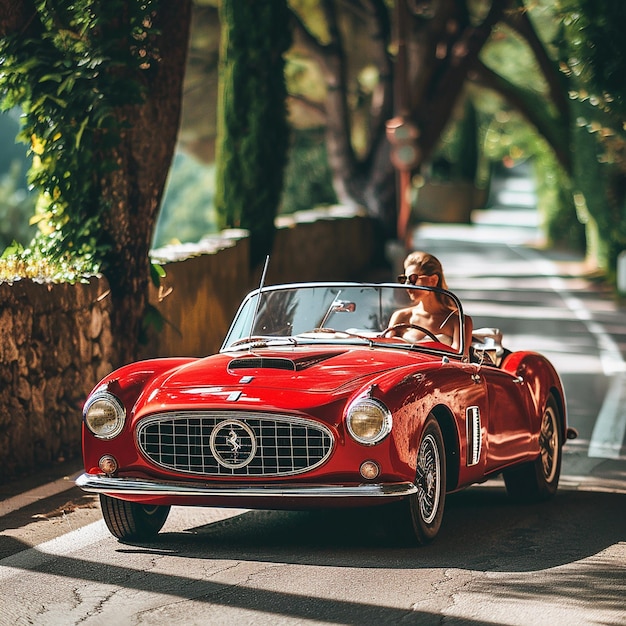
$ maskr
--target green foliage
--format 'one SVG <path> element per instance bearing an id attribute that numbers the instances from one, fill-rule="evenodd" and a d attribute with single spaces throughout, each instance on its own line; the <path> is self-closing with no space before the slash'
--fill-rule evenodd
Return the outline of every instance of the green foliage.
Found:
<path id="1" fill-rule="evenodd" d="M 621 116 L 626 112 L 626 86 L 624 82 L 624 69 L 626 65 L 626 49 L 624 45 L 624 29 L 626 25 L 626 3 L 613 0 L 561 0 L 557 4 L 561 10 L 564 27 L 562 45 L 566 53 L 565 63 L 568 73 L 574 75 L 581 89 L 576 95 L 584 101 L 587 95 L 595 100 L 596 105 L 608 112 Z"/>
<path id="2" fill-rule="evenodd" d="M 493 113 L 485 116 L 484 142 L 483 146 L 486 158 L 493 162 L 502 162 L 508 167 L 526 161 L 532 162 L 537 200 L 537 207 L 543 231 L 549 243 L 582 251 L 585 246 L 585 232 L 574 205 L 572 185 L 570 178 L 558 165 L 556 158 L 546 141 L 542 139 L 519 113 L 508 109 L 504 103 L 495 98 L 492 104 L 494 108 Z"/>
<path id="3" fill-rule="evenodd" d="M 307 210 L 317 206 L 337 203 L 337 199 L 332 184 L 332 175 L 327 158 L 324 131 L 320 130 L 293 131 L 288 163 L 285 172 L 285 181 L 279 213 L 288 214 L 302 210 Z"/>
<path id="4" fill-rule="evenodd" d="M 150 275 L 151 281 L 154 286 L 158 288 L 161 284 L 161 279 L 165 277 L 166 275 L 165 269 L 158 263 L 153 261 L 150 266 Z"/>
<path id="5" fill-rule="evenodd" d="M 623 79 L 626 68 L 626 48 L 624 44 L 624 30 L 626 26 L 626 3 L 614 3 L 610 0 L 562 0 L 559 4 L 564 27 L 560 34 L 561 66 L 571 85 L 570 98 L 575 102 L 577 127 L 585 129 L 596 138 L 599 147 L 603 147 L 600 161 L 609 164 L 615 164 L 626 171 L 626 158 L 623 153 L 626 147 L 626 130 L 622 121 L 626 118 L 626 85 Z"/>
<path id="6" fill-rule="evenodd" d="M 169 175 L 153 240 L 153 247 L 158 248 L 168 244 L 176 243 L 197 242 L 204 236 L 218 232 L 214 206 L 215 184 L 215 167 L 201 164 L 191 156 L 179 152 L 175 155 Z"/>
<path id="7" fill-rule="evenodd" d="M 590 253 L 598 264 L 607 270 L 609 276 L 613 275 L 617 257 L 621 251 L 626 249 L 626 129 L 623 122 L 626 117 L 626 85 L 623 79 L 626 69 L 626 48 L 624 44 L 624 31 L 626 27 L 626 3 L 608 0 L 561 0 L 558 4 L 563 25 L 559 41 L 562 61 L 561 66 L 571 83 L 570 96 L 575 113 L 576 127 L 573 132 L 575 187 L 580 194 L 577 204 L 587 224 L 588 237 L 593 243 Z"/>
<path id="8" fill-rule="evenodd" d="M 27 184 L 26 173 L 30 165 L 30 159 L 28 159 L 26 154 L 27 148 L 21 143 L 16 141 L 16 137 L 20 130 L 20 118 L 21 110 L 16 108 L 8 111 L 0 111 L 0 145 L 2 148 L 0 151 L 0 173 L 7 173 L 19 163 L 20 171 L 16 179 L 15 184 L 17 188 L 27 189 Z"/>
<path id="9" fill-rule="evenodd" d="M 205 236 L 219 233 L 214 201 L 215 193 L 215 165 L 205 165 L 190 156 L 180 152 L 175 155 L 167 183 L 153 239 L 153 248 L 179 243 L 195 243 Z M 308 210 L 316 206 L 334 204 L 337 200 L 332 184 L 332 176 L 327 159 L 324 132 L 320 129 L 307 130 L 294 130 L 285 171 L 285 180 L 278 214 L 288 214 L 302 210 Z"/>
<path id="10" fill-rule="evenodd" d="M 538 139 L 533 158 L 533 168 L 536 184 L 536 191 L 538 199 L 538 209 L 545 234 L 548 242 L 552 245 L 583 252 L 587 243 L 584 224 L 585 222 L 577 211 L 575 206 L 571 179 L 559 166 L 554 156 L 545 143 Z"/>
<path id="11" fill-rule="evenodd" d="M 95 271 L 99 268 L 107 247 L 100 227 L 103 213 L 107 210 L 103 189 L 107 175 L 118 168 L 114 155 L 123 129 L 121 108 L 141 103 L 143 98 L 142 76 L 152 70 L 157 52 L 150 46 L 153 35 L 152 18 L 157 0 L 106 0 L 76 0 L 71 3 L 36 0 L 36 12 L 27 34 L 16 33 L 0 41 L 1 74 L 0 87 L 3 108 L 21 107 L 24 113 L 20 139 L 29 145 L 33 160 L 28 182 L 40 193 L 33 222 L 39 226 L 39 231 L 32 245 L 18 253 L 48 259 L 62 267 L 74 266 Z"/>
<path id="12" fill-rule="evenodd" d="M 473 154 L 461 148 L 471 146 L 471 121 L 474 116 L 479 155 L 476 180 L 479 186 L 487 185 L 492 167 L 486 167 L 485 163 L 502 164 L 509 167 L 527 160 L 533 164 L 538 210 L 543 231 L 552 245 L 565 245 L 574 249 L 584 249 L 585 231 L 577 216 L 573 198 L 571 181 L 561 169 L 547 142 L 543 140 L 534 127 L 495 92 L 472 86 L 468 91 L 468 97 L 477 109 L 475 115 L 466 112 L 463 118 L 448 128 L 438 153 L 438 166 L 446 165 L 445 176 L 450 179 L 459 179 L 464 168 L 466 177 L 472 170 Z M 556 113 L 547 97 L 548 87 L 530 48 L 524 40 L 510 28 L 500 25 L 481 53 L 481 60 L 499 76 L 498 82 L 503 91 L 511 94 L 534 114 L 534 119 L 540 123 L 542 132 L 555 144 L 566 142 L 569 128 L 556 118 Z M 555 34 L 558 24 L 552 8 L 545 1 L 533 4 L 530 13 L 536 28 L 548 42 Z"/>
<path id="13" fill-rule="evenodd" d="M 52 282 L 83 282 L 86 276 L 93 274 L 93 263 L 91 258 L 87 257 L 68 256 L 53 258 L 45 255 L 41 248 L 26 248 L 21 244 L 15 241 L 6 247 L 0 259 L 0 280 L 9 282 L 23 278 L 27 278 Z"/>
<path id="14" fill-rule="evenodd" d="M 31 240 L 35 232 L 35 228 L 29 225 L 29 220 L 34 211 L 35 199 L 34 194 L 29 193 L 26 174 L 31 162 L 26 155 L 26 147 L 14 140 L 20 129 L 19 120 L 19 110 L 15 109 L 10 111 L 0 113 L 0 170 L 0 251 L 10 244 L 14 239 L 25 245 Z"/>
<path id="15" fill-rule="evenodd" d="M 4 249 L 15 239 L 24 244 L 31 240 L 33 236 L 33 227 L 29 226 L 28 217 L 34 210 L 34 199 L 20 183 L 23 174 L 22 165 L 19 161 L 14 161 L 6 174 L 0 176 L 0 249 Z"/>
<path id="16" fill-rule="evenodd" d="M 479 147 L 479 117 L 472 99 L 468 97 L 464 101 L 463 115 L 457 120 L 452 121 L 443 135 L 436 156 L 433 160 L 432 167 L 432 178 L 441 181 L 465 181 L 477 183 L 480 156 L 482 152 Z"/>

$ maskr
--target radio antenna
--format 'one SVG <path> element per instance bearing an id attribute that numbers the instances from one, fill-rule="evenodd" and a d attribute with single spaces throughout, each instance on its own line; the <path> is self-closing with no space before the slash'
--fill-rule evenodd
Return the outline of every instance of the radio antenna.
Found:
<path id="1" fill-rule="evenodd" d="M 267 255 L 265 261 L 262 273 L 258 290 L 258 296 L 250 328 L 250 336 L 252 336 L 258 313 L 260 306 L 261 296 L 262 290 L 264 286 L 270 258 L 270 255 Z"/>

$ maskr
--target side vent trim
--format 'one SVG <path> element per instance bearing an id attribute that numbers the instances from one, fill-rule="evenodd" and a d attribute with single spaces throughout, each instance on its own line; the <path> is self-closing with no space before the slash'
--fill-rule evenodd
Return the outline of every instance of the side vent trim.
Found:
<path id="1" fill-rule="evenodd" d="M 466 409 L 466 423 L 467 445 L 467 466 L 471 466 L 479 464 L 482 447 L 482 435 L 480 411 L 478 406 L 471 406 Z"/>

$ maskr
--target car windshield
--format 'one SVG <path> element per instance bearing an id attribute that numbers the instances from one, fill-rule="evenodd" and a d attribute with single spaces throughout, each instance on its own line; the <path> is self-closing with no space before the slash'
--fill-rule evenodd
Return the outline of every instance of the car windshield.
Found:
<path id="1" fill-rule="evenodd" d="M 220 351 L 228 351 L 281 344 L 298 345 L 317 343 L 356 344 L 360 343 L 407 349 L 441 350 L 454 354 L 463 354 L 463 345 L 455 349 L 450 348 L 455 324 L 457 337 L 463 337 L 462 307 L 458 298 L 448 291 L 429 287 L 389 284 L 322 283 L 304 283 L 263 287 L 252 292 L 245 298 L 235 317 Z M 415 324 L 415 317 L 400 315 L 402 323 L 398 325 L 398 314 L 392 319 L 395 312 L 412 310 L 427 293 L 431 301 L 434 297 L 444 322 L 439 328 L 425 328 Z"/>

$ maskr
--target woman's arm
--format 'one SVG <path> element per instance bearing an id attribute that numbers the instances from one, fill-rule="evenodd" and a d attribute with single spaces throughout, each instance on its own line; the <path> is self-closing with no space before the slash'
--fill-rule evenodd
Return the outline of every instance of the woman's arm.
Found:
<path id="1" fill-rule="evenodd" d="M 390 327 L 400 323 L 406 323 L 410 318 L 410 309 L 401 309 L 394 312 L 391 316 L 388 325 Z"/>

